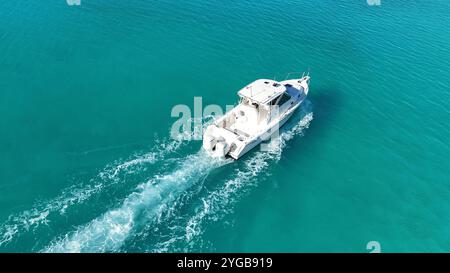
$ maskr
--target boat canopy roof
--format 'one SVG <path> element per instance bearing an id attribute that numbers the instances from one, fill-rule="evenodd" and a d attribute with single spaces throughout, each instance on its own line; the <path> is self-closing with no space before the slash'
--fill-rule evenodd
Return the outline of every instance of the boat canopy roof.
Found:
<path id="1" fill-rule="evenodd" d="M 264 79 L 260 79 L 253 82 L 239 91 L 238 94 L 240 97 L 248 99 L 259 104 L 267 104 L 271 102 L 275 98 L 282 94 L 287 90 L 286 86 L 278 82 L 273 80 Z"/>

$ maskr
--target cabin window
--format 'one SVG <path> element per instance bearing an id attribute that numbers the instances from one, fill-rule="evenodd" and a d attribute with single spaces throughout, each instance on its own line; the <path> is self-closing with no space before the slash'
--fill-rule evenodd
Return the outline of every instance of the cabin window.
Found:
<path id="1" fill-rule="evenodd" d="M 279 101 L 277 105 L 281 106 L 282 105 L 283 105 L 291 99 L 291 96 L 289 94 L 285 93 L 284 93 Z"/>
<path id="2" fill-rule="evenodd" d="M 272 106 L 276 105 L 278 100 L 279 100 L 279 99 L 281 95 L 279 96 L 278 96 L 271 101 L 270 104 Z"/>
<path id="3" fill-rule="evenodd" d="M 287 93 L 283 93 L 283 94 L 277 97 L 270 102 L 271 107 L 272 106 L 277 105 L 277 106 L 281 106 L 287 102 L 291 99 L 291 96 Z"/>

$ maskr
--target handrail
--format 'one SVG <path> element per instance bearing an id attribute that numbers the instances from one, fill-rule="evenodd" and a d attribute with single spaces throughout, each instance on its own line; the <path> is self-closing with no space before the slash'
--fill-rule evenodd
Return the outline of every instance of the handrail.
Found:
<path id="1" fill-rule="evenodd" d="M 288 80 L 291 75 L 294 74 L 299 74 L 300 76 L 300 73 L 302 73 L 302 72 L 289 72 L 289 74 L 288 72 L 285 78 L 285 80 Z M 303 72 L 303 74 L 302 75 L 305 73 Z"/>
<path id="2" fill-rule="evenodd" d="M 291 72 L 287 73 L 287 75 L 285 79 L 285 81 L 289 79 L 289 78 L 292 74 L 296 74 L 300 75 L 300 73 L 301 73 L 301 75 L 300 79 L 302 79 L 306 76 L 309 76 L 309 68 L 308 71 L 305 75 L 305 72 L 296 72 Z"/>

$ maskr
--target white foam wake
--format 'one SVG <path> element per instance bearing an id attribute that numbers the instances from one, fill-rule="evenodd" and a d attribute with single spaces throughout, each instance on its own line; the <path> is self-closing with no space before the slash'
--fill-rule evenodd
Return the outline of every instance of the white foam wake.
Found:
<path id="1" fill-rule="evenodd" d="M 129 195 L 124 201 L 121 206 L 115 209 L 111 210 L 84 226 L 80 227 L 75 231 L 55 241 L 48 247 L 43 250 L 45 252 L 97 252 L 114 251 L 118 250 L 130 235 L 141 223 L 145 223 L 158 215 L 159 210 L 164 209 L 166 205 L 175 199 L 182 193 L 199 181 L 212 170 L 228 162 L 224 160 L 215 160 L 208 157 L 202 150 L 196 154 L 188 156 L 183 160 L 179 166 L 174 172 L 158 177 L 152 179 L 138 186 L 137 191 Z"/>
<path id="2" fill-rule="evenodd" d="M 139 171 L 142 167 L 162 160 L 168 155 L 176 151 L 183 145 L 183 141 L 171 141 L 161 141 L 149 152 L 142 154 L 136 154 L 129 159 L 124 161 L 118 161 L 107 166 L 99 172 L 98 176 L 93 178 L 87 183 L 83 183 L 69 187 L 63 190 L 60 195 L 50 200 L 38 202 L 30 209 L 9 216 L 8 220 L 0 225 L 0 247 L 7 244 L 17 237 L 31 229 L 33 230 L 44 224 L 49 224 L 49 215 L 64 215 L 68 208 L 85 202 L 93 196 L 118 183 L 124 182 L 124 180 L 120 179 L 120 175 L 131 174 Z"/>
<path id="3" fill-rule="evenodd" d="M 119 161 L 107 167 L 98 174 L 103 180 L 108 179 L 116 181 L 119 180 L 119 175 L 123 173 L 127 173 L 129 174 L 137 172 L 141 170 L 139 167 L 141 167 L 147 164 L 152 164 L 160 160 L 162 160 L 169 154 L 178 150 L 185 143 L 180 140 L 173 140 L 171 141 L 164 141 L 160 143 L 155 147 L 153 151 L 146 153 L 142 155 L 136 155 L 132 158 L 124 162 Z"/>

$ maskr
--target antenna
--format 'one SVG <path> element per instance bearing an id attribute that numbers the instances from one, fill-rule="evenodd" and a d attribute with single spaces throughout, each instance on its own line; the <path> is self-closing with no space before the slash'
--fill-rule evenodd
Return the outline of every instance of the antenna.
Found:
<path id="1" fill-rule="evenodd" d="M 285 80 L 289 80 L 287 79 L 293 74 L 298 75 L 296 74 L 300 75 L 301 72 L 291 72 L 287 73 L 287 75 L 285 79 Z M 304 71 L 302 75 L 301 73 L 302 77 L 302 79 L 305 75 L 305 73 Z"/>

